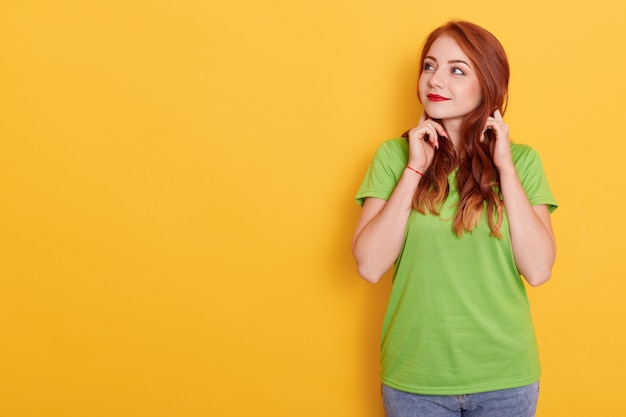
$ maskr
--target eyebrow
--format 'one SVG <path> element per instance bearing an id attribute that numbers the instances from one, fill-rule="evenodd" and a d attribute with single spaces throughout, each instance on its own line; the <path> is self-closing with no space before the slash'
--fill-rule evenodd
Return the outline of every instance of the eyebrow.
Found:
<path id="1" fill-rule="evenodd" d="M 461 63 L 471 68 L 471 65 L 465 61 L 463 60 L 449 60 L 448 63 L 451 64 Z M 438 62 L 436 58 L 432 56 L 426 56 L 425 59 L 430 59 L 437 63 Z"/>

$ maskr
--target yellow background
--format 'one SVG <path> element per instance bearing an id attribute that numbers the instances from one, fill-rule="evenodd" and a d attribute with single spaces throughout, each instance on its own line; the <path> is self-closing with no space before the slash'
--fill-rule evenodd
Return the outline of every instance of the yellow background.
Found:
<path id="1" fill-rule="evenodd" d="M 377 363 L 380 328 L 390 279 L 373 287 L 357 277 L 349 246 L 359 210 L 352 199 L 377 145 L 415 125 L 421 112 L 415 94 L 418 52 L 426 33 L 451 18 L 468 19 L 489 28 L 505 45 L 512 65 L 510 108 L 505 116 L 514 139 L 539 149 L 560 207 L 552 217 L 560 251 L 551 282 L 530 292 L 544 369 L 538 417 L 616 416 L 623 410 L 625 305 L 624 200 L 626 61 L 622 43 L 626 35 L 624 6 L 613 0 L 550 2 L 534 0 L 513 3 L 490 1 L 329 0 L 209 2 L 193 0 L 3 1 L 0 14 L 0 416 L 119 417 L 169 416 L 381 417 Z"/>

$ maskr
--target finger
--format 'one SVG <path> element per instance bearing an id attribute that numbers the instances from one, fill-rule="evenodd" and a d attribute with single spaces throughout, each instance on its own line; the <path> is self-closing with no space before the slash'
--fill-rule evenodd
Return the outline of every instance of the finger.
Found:
<path id="1" fill-rule="evenodd" d="M 495 121 L 492 117 L 488 117 L 484 128 L 480 138 L 480 142 L 483 142 L 485 139 L 485 134 L 487 130 L 494 129 L 495 125 Z"/>
<path id="2" fill-rule="evenodd" d="M 436 128 L 432 126 L 428 126 L 428 130 L 424 132 L 424 134 L 422 137 L 423 141 L 431 146 L 435 149 L 439 149 L 439 136 L 440 134 Z"/>
<path id="3" fill-rule="evenodd" d="M 494 114 L 494 119 L 499 122 L 503 121 L 503 118 L 501 113 L 499 109 L 496 109 L 493 114 Z"/>
<path id="4" fill-rule="evenodd" d="M 431 141 L 433 148 L 437 150 L 439 149 L 439 143 L 438 136 L 432 141 Z"/>
<path id="5" fill-rule="evenodd" d="M 448 133 L 447 132 L 440 124 L 436 124 L 436 129 L 439 135 L 445 137 L 449 139 Z"/>
<path id="6" fill-rule="evenodd" d="M 438 135 L 448 138 L 450 138 L 449 137 L 446 130 L 445 129 L 441 124 L 431 120 L 429 123 L 433 126 L 436 131 Z"/>
<path id="7" fill-rule="evenodd" d="M 428 138 L 429 142 L 437 141 L 438 137 L 440 128 L 441 129 L 439 125 L 435 123 L 433 123 L 433 124 L 429 126 L 428 133 Z"/>

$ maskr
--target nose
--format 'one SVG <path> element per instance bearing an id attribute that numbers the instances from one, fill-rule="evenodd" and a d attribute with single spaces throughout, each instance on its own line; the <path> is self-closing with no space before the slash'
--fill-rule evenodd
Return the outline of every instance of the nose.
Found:
<path id="1" fill-rule="evenodd" d="M 431 87 L 441 88 L 444 84 L 443 77 L 441 77 L 439 71 L 434 72 L 429 80 L 429 83 Z"/>

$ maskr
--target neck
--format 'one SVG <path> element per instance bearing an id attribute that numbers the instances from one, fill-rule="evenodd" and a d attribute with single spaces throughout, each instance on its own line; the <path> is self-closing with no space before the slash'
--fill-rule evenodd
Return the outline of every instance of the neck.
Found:
<path id="1" fill-rule="evenodd" d="M 461 141 L 460 135 L 462 120 L 453 120 L 449 119 L 447 120 L 442 120 L 442 124 L 447 133 L 455 148 L 457 151 Z"/>

